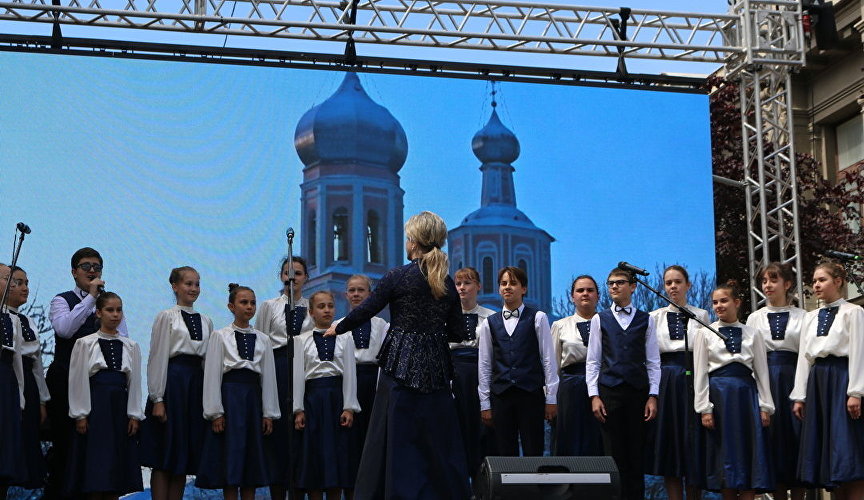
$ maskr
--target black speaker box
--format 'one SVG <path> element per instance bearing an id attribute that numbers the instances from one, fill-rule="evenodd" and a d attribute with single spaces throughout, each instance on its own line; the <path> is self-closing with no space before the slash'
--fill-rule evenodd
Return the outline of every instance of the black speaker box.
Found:
<path id="1" fill-rule="evenodd" d="M 591 457 L 557 457 L 487 457 L 482 465 L 479 479 L 475 485 L 475 493 L 478 499 L 488 500 L 499 499 L 537 499 L 560 500 L 568 499 L 593 500 L 620 500 L 620 479 L 617 467 L 613 459 L 607 456 Z"/>

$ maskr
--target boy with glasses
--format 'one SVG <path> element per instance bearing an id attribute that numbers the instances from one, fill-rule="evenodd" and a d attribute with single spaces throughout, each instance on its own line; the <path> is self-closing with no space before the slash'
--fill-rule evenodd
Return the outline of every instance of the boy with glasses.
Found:
<path id="1" fill-rule="evenodd" d="M 55 348 L 54 359 L 47 372 L 46 380 L 51 396 L 48 406 L 48 412 L 53 444 L 49 457 L 49 476 L 45 494 L 46 498 L 61 498 L 64 470 L 66 466 L 69 442 L 74 428 L 74 421 L 69 417 L 68 392 L 69 364 L 73 347 L 78 339 L 96 332 L 99 328 L 95 313 L 96 299 L 106 283 L 101 279 L 103 264 L 102 256 L 94 248 L 86 247 L 76 251 L 71 258 L 71 273 L 75 283 L 74 289 L 57 295 L 51 300 L 49 316 L 55 335 Z M 127 336 L 125 318 L 118 327 L 121 335 Z"/>
<path id="2" fill-rule="evenodd" d="M 622 487 L 622 500 L 641 500 L 644 496 L 644 423 L 656 418 L 660 370 L 659 354 L 653 318 L 632 306 L 631 297 L 636 288 L 636 283 L 629 271 L 616 268 L 610 272 L 606 283 L 614 306 L 595 315 L 591 321 L 586 366 L 586 381 L 594 415 L 601 424 L 605 453 L 613 457 L 619 469 Z"/>

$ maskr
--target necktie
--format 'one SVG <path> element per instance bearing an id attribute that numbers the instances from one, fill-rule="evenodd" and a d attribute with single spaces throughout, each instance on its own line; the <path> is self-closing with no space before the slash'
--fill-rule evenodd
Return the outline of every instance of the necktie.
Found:
<path id="1" fill-rule="evenodd" d="M 519 318 L 519 310 L 509 311 L 505 309 L 502 312 L 503 317 L 506 321 L 506 319 L 515 318 Z"/>

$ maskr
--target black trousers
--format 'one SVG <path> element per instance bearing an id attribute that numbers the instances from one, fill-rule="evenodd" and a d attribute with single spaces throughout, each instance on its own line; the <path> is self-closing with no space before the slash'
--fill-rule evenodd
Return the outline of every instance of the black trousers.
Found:
<path id="1" fill-rule="evenodd" d="M 493 422 L 498 449 L 501 456 L 519 456 L 519 441 L 521 438 L 523 456 L 542 456 L 544 449 L 545 394 L 542 388 L 535 391 L 526 391 L 512 386 L 500 394 L 491 393 L 490 398 Z"/>
<path id="2" fill-rule="evenodd" d="M 51 431 L 52 445 L 48 453 L 48 476 L 43 498 L 51 500 L 58 499 L 65 499 L 84 498 L 83 494 L 71 496 L 64 494 L 64 490 L 67 462 L 71 440 L 75 426 L 75 421 L 69 417 L 68 392 L 68 381 L 69 373 L 68 368 L 55 362 L 47 369 L 46 381 L 51 397 L 47 405 L 48 419 Z"/>
<path id="3" fill-rule="evenodd" d="M 605 454 L 613 457 L 618 467 L 621 479 L 623 500 L 642 500 L 644 496 L 644 449 L 645 433 L 644 410 L 648 395 L 648 388 L 636 388 L 628 384 L 623 384 L 613 387 L 599 385 L 599 395 L 606 408 L 606 421 L 601 427 Z"/>

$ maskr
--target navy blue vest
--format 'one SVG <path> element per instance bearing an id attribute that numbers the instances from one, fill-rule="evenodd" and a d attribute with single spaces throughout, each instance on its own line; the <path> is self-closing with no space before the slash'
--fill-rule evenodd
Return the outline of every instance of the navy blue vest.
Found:
<path id="1" fill-rule="evenodd" d="M 96 332 L 99 328 L 95 312 L 90 314 L 78 330 L 73 334 L 71 338 L 63 338 L 55 334 L 55 352 L 54 363 L 58 363 L 68 369 L 71 357 L 71 353 L 75 343 L 78 339 Z M 81 302 L 81 298 L 73 291 L 68 291 L 57 295 L 64 299 L 67 303 L 70 311 Z"/>
<path id="2" fill-rule="evenodd" d="M 646 365 L 646 356 L 645 349 L 646 335 L 649 322 L 649 315 L 642 311 L 636 310 L 632 321 L 626 330 L 622 329 L 611 310 L 607 309 L 598 314 L 602 333 L 602 362 L 599 379 L 599 383 L 608 387 L 615 387 L 625 382 L 635 388 L 641 389 L 647 387 L 649 383 Z"/>
<path id="3" fill-rule="evenodd" d="M 534 327 L 537 310 L 525 306 L 512 335 L 508 335 L 504 325 L 502 313 L 497 313 L 487 318 L 493 345 L 493 361 L 492 380 L 490 386 L 491 393 L 500 394 L 512 387 L 517 387 L 523 390 L 531 392 L 542 389 L 545 383 L 545 379 L 537 335 Z"/>

